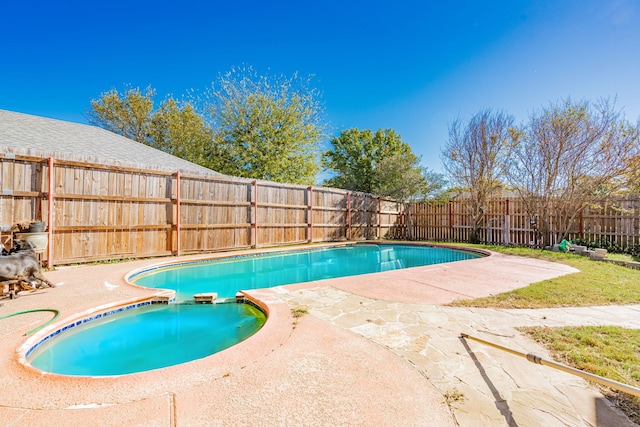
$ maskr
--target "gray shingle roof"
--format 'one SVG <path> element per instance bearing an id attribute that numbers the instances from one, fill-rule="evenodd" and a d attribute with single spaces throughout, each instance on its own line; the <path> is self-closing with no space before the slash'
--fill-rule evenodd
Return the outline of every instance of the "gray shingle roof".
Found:
<path id="1" fill-rule="evenodd" d="M 0 110 L 0 153 L 40 157 L 52 157 L 56 159 L 157 170 L 172 172 L 178 171 L 189 174 L 223 176 L 216 172 L 100 128 L 93 126 L 52 119 L 4 110 Z"/>

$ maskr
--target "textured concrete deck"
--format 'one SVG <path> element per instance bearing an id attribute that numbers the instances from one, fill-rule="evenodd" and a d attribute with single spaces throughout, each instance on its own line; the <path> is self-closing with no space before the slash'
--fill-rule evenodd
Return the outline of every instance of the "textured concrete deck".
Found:
<path id="1" fill-rule="evenodd" d="M 546 355 L 546 351 L 516 331 L 514 327 L 539 325 L 616 324 L 634 328 L 640 327 L 640 306 L 519 310 L 468 309 L 440 305 L 458 298 L 488 295 L 575 271 L 569 267 L 541 261 L 495 254 L 483 259 L 252 291 L 250 295 L 266 303 L 270 319 L 259 333 L 238 345 L 207 358 L 159 370 L 112 378 L 73 378 L 42 374 L 17 363 L 16 350 L 25 340 L 24 332 L 50 319 L 51 313 L 32 313 L 0 320 L 0 421 L 7 426 L 125 425 L 158 426 L 279 425 L 526 426 L 530 425 L 615 426 L 633 425 L 613 410 L 597 391 L 578 378 L 474 342 L 459 339 L 461 331 L 520 351 Z M 12 300 L 0 300 L 0 315 L 36 308 L 57 308 L 64 317 L 102 304 L 149 295 L 151 291 L 124 284 L 125 273 L 153 262 L 137 261 L 128 263 L 62 269 L 46 274 L 52 282 L 65 282 L 59 288 L 43 290 Z M 295 320 L 291 308 L 305 307 L 309 314 Z"/>

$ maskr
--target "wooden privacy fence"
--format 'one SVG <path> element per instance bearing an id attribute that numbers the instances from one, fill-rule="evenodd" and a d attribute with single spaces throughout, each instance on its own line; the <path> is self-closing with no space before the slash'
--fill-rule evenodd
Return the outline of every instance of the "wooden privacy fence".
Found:
<path id="1" fill-rule="evenodd" d="M 150 257 L 254 247 L 351 239 L 391 238 L 451 242 L 468 242 L 472 230 L 469 204 L 463 199 L 439 204 L 423 203 L 410 205 L 408 218 L 401 204 L 372 195 L 322 187 L 308 187 L 228 177 L 202 176 L 91 164 L 66 160 L 7 155 L 0 156 L 0 237 L 11 236 L 11 225 L 24 220 L 44 221 L 48 224 L 49 244 L 43 259 L 50 265 L 133 257 Z M 588 206 L 573 222 L 569 238 L 603 239 L 622 247 L 639 244 L 640 202 L 637 198 L 611 199 L 601 206 Z M 538 245 L 535 226 L 518 199 L 496 198 L 487 204 L 479 238 L 486 243 L 525 245 Z"/>
<path id="2" fill-rule="evenodd" d="M 640 198 L 636 197 L 612 198 L 601 204 L 585 207 L 572 222 L 569 230 L 568 239 L 580 237 L 589 240 L 604 239 L 623 248 L 640 244 Z M 528 217 L 522 199 L 496 198 L 487 203 L 480 233 L 479 240 L 484 243 L 509 244 L 524 246 L 536 246 L 540 244 L 536 231 L 537 219 Z M 414 238 L 418 240 L 469 242 L 472 230 L 469 202 L 463 199 L 438 204 L 426 203 L 411 206 L 412 223 L 414 224 Z M 552 230 L 553 234 L 563 230 Z M 553 235 L 552 244 L 557 242 Z"/>
<path id="3" fill-rule="evenodd" d="M 0 231 L 9 236 L 12 224 L 23 221 L 44 221 L 48 223 L 49 245 L 43 258 L 49 265 L 87 262 L 96 260 L 174 255 L 186 253 L 348 239 L 375 239 L 393 233 L 400 212 L 397 203 L 371 195 L 321 187 L 309 187 L 227 177 L 211 177 L 83 163 L 79 162 L 22 156 L 4 155 L 0 167 Z"/>

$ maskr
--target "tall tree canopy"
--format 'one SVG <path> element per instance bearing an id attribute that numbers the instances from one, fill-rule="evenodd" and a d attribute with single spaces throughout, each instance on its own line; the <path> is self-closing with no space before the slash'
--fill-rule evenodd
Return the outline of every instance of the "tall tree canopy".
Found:
<path id="1" fill-rule="evenodd" d="M 414 201 L 425 199 L 442 190 L 445 184 L 443 177 L 420 166 L 420 159 L 412 151 L 410 146 L 401 139 L 400 135 L 391 129 L 379 130 L 374 133 L 370 130 L 359 130 L 354 128 L 342 131 L 338 137 L 334 137 L 331 141 L 332 148 L 326 151 L 323 156 L 323 163 L 328 170 L 338 173 L 323 184 L 349 190 L 370 193 L 388 197 L 405 206 L 404 212 L 406 216 L 410 240 L 412 236 L 411 217 L 408 204 Z"/>
<path id="2" fill-rule="evenodd" d="M 102 93 L 97 99 L 91 100 L 91 107 L 87 114 L 89 123 L 142 143 L 148 143 L 148 137 L 154 102 L 155 90 L 149 87 L 142 91 L 138 88 L 128 88 L 121 93 L 115 89 Z"/>
<path id="3" fill-rule="evenodd" d="M 151 116 L 149 135 L 149 144 L 154 147 L 173 155 L 200 165 L 214 169 L 210 154 L 212 149 L 213 132 L 205 122 L 204 118 L 196 112 L 190 103 L 184 103 L 180 105 L 172 97 L 160 104 L 160 108 Z"/>
<path id="4" fill-rule="evenodd" d="M 138 88 L 129 88 L 122 92 L 114 89 L 101 94 L 99 98 L 91 101 L 91 107 L 87 114 L 89 123 L 93 124 L 123 136 L 148 145 L 184 159 L 210 168 L 210 159 L 207 153 L 211 152 L 211 146 L 213 139 L 213 133 L 205 122 L 203 117 L 198 114 L 190 103 L 177 101 L 171 97 L 160 103 L 159 109 L 154 110 L 154 103 L 155 90 L 149 87 L 142 91 Z"/>
<path id="5" fill-rule="evenodd" d="M 513 117 L 499 111 L 494 113 L 489 109 L 483 109 L 473 116 L 468 123 L 464 123 L 457 119 L 449 126 L 449 140 L 442 150 L 441 157 L 444 168 L 448 173 L 452 180 L 469 194 L 472 224 L 471 242 L 477 242 L 483 222 L 488 200 L 501 188 L 502 184 L 500 177 L 504 171 L 512 141 L 513 123 Z"/>
<path id="6" fill-rule="evenodd" d="M 313 184 L 320 167 L 318 143 L 324 136 L 325 127 L 321 95 L 310 83 L 311 78 L 259 75 L 251 67 L 235 68 L 219 77 L 210 90 L 190 102 L 178 102 L 170 96 L 154 111 L 155 90 L 149 87 L 143 91 L 138 88 L 129 88 L 121 92 L 115 89 L 103 93 L 93 101 L 87 115 L 90 123 L 222 173 L 243 177 L 302 184 Z"/>
<path id="7" fill-rule="evenodd" d="M 233 68 L 229 73 L 221 75 L 201 101 L 200 107 L 210 122 L 216 134 L 215 147 L 212 154 L 211 167 L 220 172 L 236 176 L 302 184 L 313 184 L 319 168 L 319 142 L 324 135 L 325 126 L 319 92 L 310 86 L 310 78 L 304 79 L 295 74 L 290 77 L 260 75 L 250 67 Z"/>
<path id="8" fill-rule="evenodd" d="M 370 130 L 360 130 L 353 128 L 342 131 L 339 136 L 332 138 L 330 143 L 332 147 L 323 153 L 323 165 L 329 170 L 335 172 L 335 176 L 325 181 L 325 185 L 361 192 L 373 193 L 378 186 L 380 180 L 377 168 L 382 160 L 396 155 L 408 156 L 413 154 L 409 145 L 401 140 L 401 136 L 391 129 L 379 130 L 374 133 Z M 414 154 L 410 162 L 413 165 L 418 161 Z"/>

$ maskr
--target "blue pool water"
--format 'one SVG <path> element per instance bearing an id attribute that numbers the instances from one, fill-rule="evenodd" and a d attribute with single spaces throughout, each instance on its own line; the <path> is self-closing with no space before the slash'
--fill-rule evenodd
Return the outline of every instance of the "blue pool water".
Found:
<path id="1" fill-rule="evenodd" d="M 266 321 L 265 314 L 251 304 L 204 304 L 159 304 L 128 310 L 122 314 L 111 316 L 79 326 L 38 348 L 30 356 L 30 363 L 43 371 L 76 376 L 105 376 L 120 375 L 166 367 L 205 357 L 236 344 L 257 332 Z"/>
<path id="2" fill-rule="evenodd" d="M 176 291 L 178 300 L 191 300 L 194 294 L 209 292 L 217 292 L 220 298 L 234 297 L 239 290 L 246 290 L 370 273 L 478 258 L 485 255 L 476 252 L 439 247 L 395 244 L 384 245 L 364 244 L 346 246 L 228 258 L 159 268 L 145 272 L 131 278 L 135 284 L 146 287 L 172 289 Z"/>
<path id="3" fill-rule="evenodd" d="M 232 303 L 220 304 L 193 304 L 193 294 L 217 291 L 219 298 L 233 298 L 238 291 L 377 272 L 478 258 L 485 255 L 475 252 L 430 246 L 356 244 L 347 246 L 246 256 L 166 266 L 137 273 L 129 279 L 141 286 L 176 290 L 178 304 L 137 306 L 108 316 L 100 314 L 88 322 L 79 322 L 51 335 L 36 346 L 28 356 L 30 364 L 44 371 L 67 375 L 104 376 L 120 375 L 160 368 L 206 357 L 240 342 L 257 332 L 266 322 L 265 314 L 253 305 Z"/>

